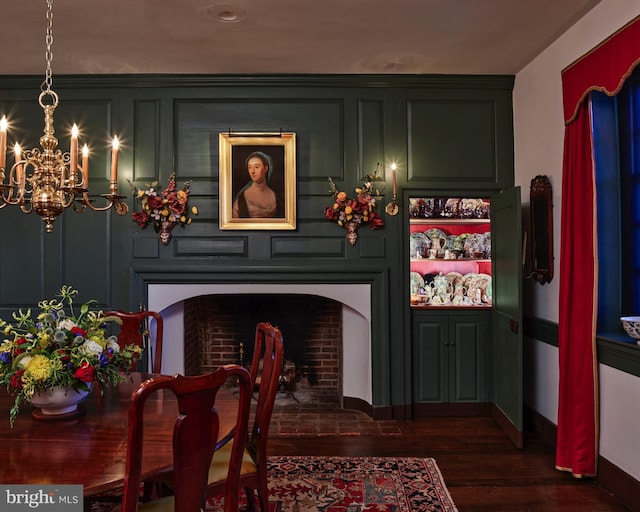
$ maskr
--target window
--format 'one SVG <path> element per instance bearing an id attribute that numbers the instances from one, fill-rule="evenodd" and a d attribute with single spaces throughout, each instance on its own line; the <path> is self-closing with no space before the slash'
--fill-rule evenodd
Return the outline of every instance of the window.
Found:
<path id="1" fill-rule="evenodd" d="M 596 176 L 598 253 L 598 334 L 629 341 L 622 331 L 619 316 L 640 315 L 640 68 L 629 78 L 617 97 L 609 97 L 602 93 L 592 93 L 591 98 Z"/>

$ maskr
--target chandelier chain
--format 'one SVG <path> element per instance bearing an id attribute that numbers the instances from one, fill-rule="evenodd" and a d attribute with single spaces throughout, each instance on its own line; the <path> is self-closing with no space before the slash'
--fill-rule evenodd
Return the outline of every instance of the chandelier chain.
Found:
<path id="1" fill-rule="evenodd" d="M 88 181 L 89 177 L 88 158 L 88 145 L 84 145 L 81 158 L 78 149 L 78 127 L 74 124 L 71 131 L 70 148 L 68 152 L 57 149 L 58 140 L 55 136 L 54 119 L 54 112 L 59 102 L 58 94 L 52 90 L 53 0 L 46 0 L 47 7 L 46 18 L 47 23 L 45 42 L 46 71 L 38 100 L 44 115 L 44 125 L 43 134 L 40 138 L 40 148 L 28 149 L 24 152 L 16 142 L 15 161 L 11 167 L 6 166 L 7 139 L 6 135 L 7 121 L 4 115 L 0 120 L 0 210 L 7 205 L 18 205 L 21 211 L 28 214 L 34 212 L 42 218 L 47 234 L 53 231 L 53 222 L 67 207 L 78 213 L 88 210 L 105 211 L 115 206 L 116 213 L 124 216 L 129 208 L 122 200 L 126 197 L 119 194 L 117 183 L 118 139 L 114 136 L 111 160 L 111 172 L 109 193 L 100 195 L 107 203 L 97 206 L 89 196 Z"/>
<path id="2" fill-rule="evenodd" d="M 53 22 L 53 12 L 52 8 L 53 4 L 53 0 L 47 0 L 47 11 L 46 15 L 47 21 L 47 25 L 45 41 L 46 49 L 45 53 L 46 65 L 45 79 L 41 88 L 43 92 L 50 92 L 52 84 L 52 67 L 51 65 L 53 57 L 52 49 L 53 39 L 53 32 L 52 28 Z"/>

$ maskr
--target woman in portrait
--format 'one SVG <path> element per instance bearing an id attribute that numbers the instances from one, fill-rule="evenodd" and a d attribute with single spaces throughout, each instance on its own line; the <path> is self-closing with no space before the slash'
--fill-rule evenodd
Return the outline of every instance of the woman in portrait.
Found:
<path id="1" fill-rule="evenodd" d="M 250 180 L 240 191 L 234 199 L 232 207 L 232 218 L 271 218 L 284 216 L 284 205 L 282 200 L 269 185 L 273 171 L 272 158 L 262 151 L 253 151 L 246 159 L 245 164 Z"/>

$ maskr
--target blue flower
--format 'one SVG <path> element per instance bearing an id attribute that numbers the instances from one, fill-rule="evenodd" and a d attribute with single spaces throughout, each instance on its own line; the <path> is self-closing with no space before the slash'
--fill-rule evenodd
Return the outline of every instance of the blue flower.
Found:
<path id="1" fill-rule="evenodd" d="M 12 357 L 11 359 L 11 354 L 8 352 L 3 352 L 1 353 L 0 354 L 0 361 L 4 363 L 11 363 Z"/>

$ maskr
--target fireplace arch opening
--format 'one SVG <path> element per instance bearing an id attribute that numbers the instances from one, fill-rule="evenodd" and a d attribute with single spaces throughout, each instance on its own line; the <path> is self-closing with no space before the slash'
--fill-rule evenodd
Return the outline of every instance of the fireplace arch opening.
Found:
<path id="1" fill-rule="evenodd" d="M 335 303 L 340 310 L 340 332 L 335 336 L 340 338 L 338 352 L 341 356 L 338 362 L 338 384 L 346 403 L 372 405 L 371 332 L 371 285 L 359 283 L 335 284 L 329 283 L 287 284 L 209 283 L 205 284 L 183 283 L 150 283 L 147 289 L 148 309 L 161 312 L 164 322 L 163 373 L 184 373 L 189 361 L 185 359 L 185 340 L 189 340 L 186 324 L 193 321 L 184 314 L 189 312 L 189 301 L 199 297 L 218 296 L 225 297 L 249 295 L 260 295 L 274 298 L 284 295 L 294 296 L 298 301 L 307 297 L 310 304 L 313 297 L 323 297 Z M 288 325 L 281 320 L 262 318 L 258 321 L 271 321 L 282 329 L 285 346 L 293 343 L 292 335 L 287 332 Z M 293 316 L 297 313 L 292 309 L 288 314 Z M 255 323 L 247 329 L 255 330 Z M 248 339 L 253 340 L 253 333 Z"/>

